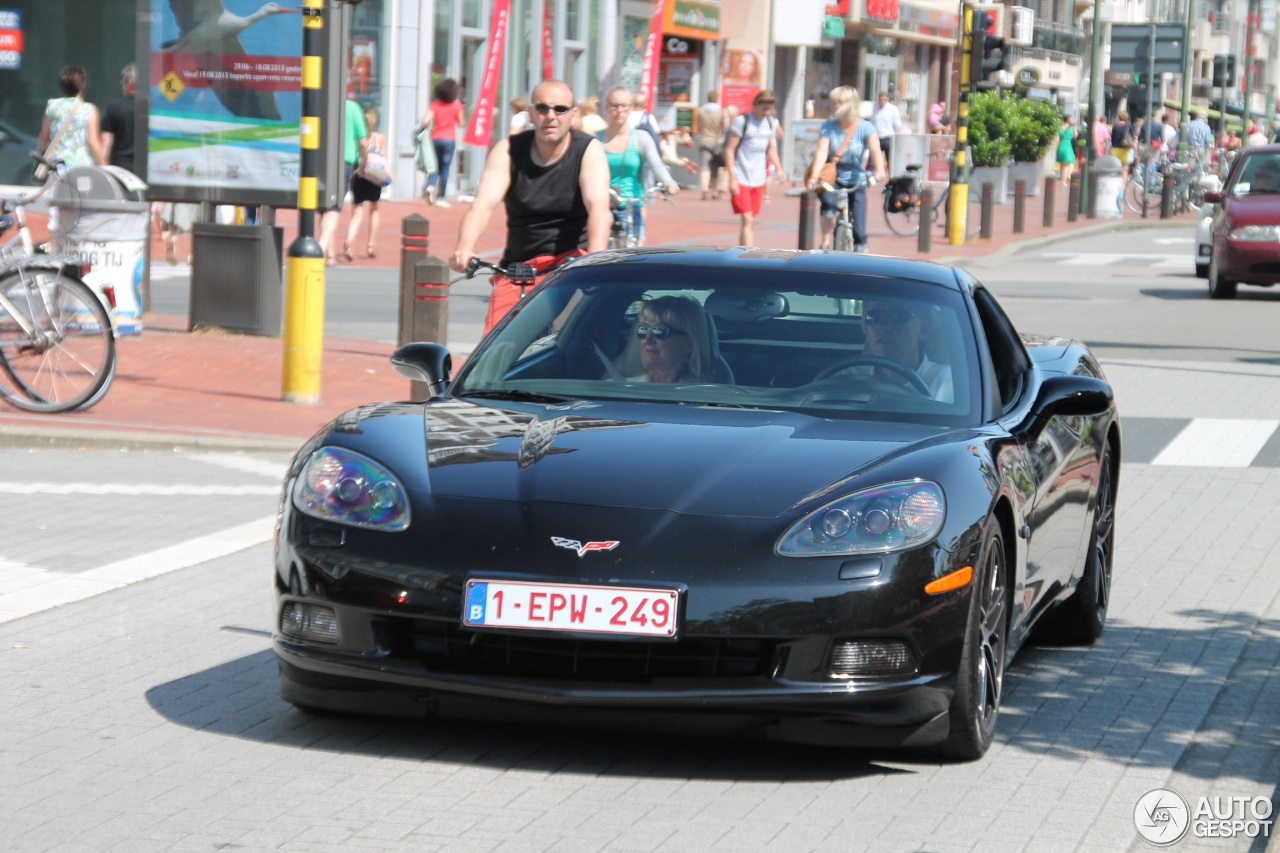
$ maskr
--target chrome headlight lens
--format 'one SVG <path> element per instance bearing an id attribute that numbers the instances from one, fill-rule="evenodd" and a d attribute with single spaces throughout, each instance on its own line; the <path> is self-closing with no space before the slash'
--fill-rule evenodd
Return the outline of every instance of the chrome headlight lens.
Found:
<path id="1" fill-rule="evenodd" d="M 338 447 L 326 447 L 314 452 L 303 468 L 294 486 L 293 503 L 300 511 L 317 518 L 342 524 L 386 531 L 401 531 L 409 527 L 410 517 L 409 505 L 404 489 L 386 468 L 364 455 Z"/>
<path id="2" fill-rule="evenodd" d="M 945 519 L 945 500 L 940 486 L 930 481 L 914 480 L 888 484 L 861 491 L 828 504 L 810 513 L 791 527 L 778 542 L 777 553 L 782 556 L 820 556 L 888 552 L 913 548 L 930 542 L 939 532 Z"/>
<path id="3" fill-rule="evenodd" d="M 1244 242 L 1280 242 L 1280 226 L 1272 225 L 1247 225 L 1232 229 L 1229 233 L 1229 239 Z"/>

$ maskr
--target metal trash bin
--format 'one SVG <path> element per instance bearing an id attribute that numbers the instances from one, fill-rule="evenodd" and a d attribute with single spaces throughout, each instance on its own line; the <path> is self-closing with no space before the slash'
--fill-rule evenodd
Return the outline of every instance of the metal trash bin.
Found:
<path id="1" fill-rule="evenodd" d="M 1096 195 L 1094 201 L 1095 218 L 1106 219 L 1117 219 L 1123 216 L 1123 199 L 1124 187 L 1123 168 L 1118 158 L 1109 155 L 1096 158 L 1092 167 L 1096 176 Z"/>
<path id="2" fill-rule="evenodd" d="M 280 336 L 282 329 L 284 292 L 282 279 L 283 229 L 267 225 L 225 225 L 214 223 L 196 223 L 192 230 L 193 259 L 189 316 L 190 328 L 215 327 L 249 335 Z"/>
<path id="3" fill-rule="evenodd" d="M 78 257 L 92 267 L 85 280 L 98 294 L 110 312 L 112 304 L 105 294 L 106 287 L 114 290 L 115 309 L 112 313 L 117 334 L 135 335 L 141 333 L 143 308 L 142 291 L 148 267 L 149 205 L 144 199 L 145 183 L 135 175 L 119 167 L 94 167 L 72 168 L 52 189 L 49 205 L 51 209 L 51 229 L 60 251 Z"/>

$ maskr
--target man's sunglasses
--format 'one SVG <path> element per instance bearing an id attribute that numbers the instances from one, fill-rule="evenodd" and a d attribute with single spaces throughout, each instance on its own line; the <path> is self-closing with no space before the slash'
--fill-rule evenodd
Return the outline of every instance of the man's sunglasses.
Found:
<path id="1" fill-rule="evenodd" d="M 665 340 L 674 335 L 683 336 L 687 334 L 684 330 L 669 325 L 664 323 L 651 324 L 645 323 L 641 323 L 636 326 L 635 333 L 637 339 L 644 340 L 650 336 L 657 340 Z"/>
<path id="2" fill-rule="evenodd" d="M 876 327 L 882 324 L 893 326 L 899 326 L 907 324 L 915 315 L 909 310 L 901 308 L 886 309 L 865 313 L 863 317 L 864 324 L 870 327 Z"/>
<path id="3" fill-rule="evenodd" d="M 558 115 L 563 115 L 573 109 L 573 105 L 538 103 L 534 105 L 534 110 L 540 115 L 544 116 L 553 111 Z"/>

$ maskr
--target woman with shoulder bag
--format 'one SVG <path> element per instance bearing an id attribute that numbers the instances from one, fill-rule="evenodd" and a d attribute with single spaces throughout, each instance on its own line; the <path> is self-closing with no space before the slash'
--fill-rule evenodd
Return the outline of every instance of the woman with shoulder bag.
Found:
<path id="1" fill-rule="evenodd" d="M 374 108 L 368 107 L 363 111 L 369 133 L 361 142 L 361 153 L 359 166 L 352 179 L 351 186 L 354 209 L 343 251 L 343 258 L 349 262 L 354 260 L 350 247 L 356 239 L 367 212 L 369 221 L 366 254 L 366 258 L 376 258 L 376 236 L 379 222 L 378 205 L 383 188 L 391 183 L 393 177 L 389 167 L 385 135 L 377 131 L 378 113 Z"/>
<path id="2" fill-rule="evenodd" d="M 855 88 L 842 86 L 830 91 L 828 98 L 832 117 L 822 125 L 813 160 L 806 174 L 806 186 L 814 189 L 859 187 L 848 196 L 855 252 L 868 252 L 866 224 L 867 194 L 865 161 L 868 154 L 876 182 L 883 182 L 886 177 L 886 169 L 878 135 L 873 125 L 859 118 L 860 96 Z M 828 250 L 832 248 L 838 199 L 834 191 L 821 191 L 820 198 L 821 249 Z"/>

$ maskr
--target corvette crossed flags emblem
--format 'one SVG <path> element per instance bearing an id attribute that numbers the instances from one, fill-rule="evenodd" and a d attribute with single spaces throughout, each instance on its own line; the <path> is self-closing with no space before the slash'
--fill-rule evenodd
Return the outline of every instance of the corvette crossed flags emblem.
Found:
<path id="1" fill-rule="evenodd" d="M 580 558 L 590 551 L 611 551 L 621 543 L 617 541 L 595 541 L 584 543 L 570 539 L 558 537 L 550 537 L 555 546 L 576 551 Z"/>

